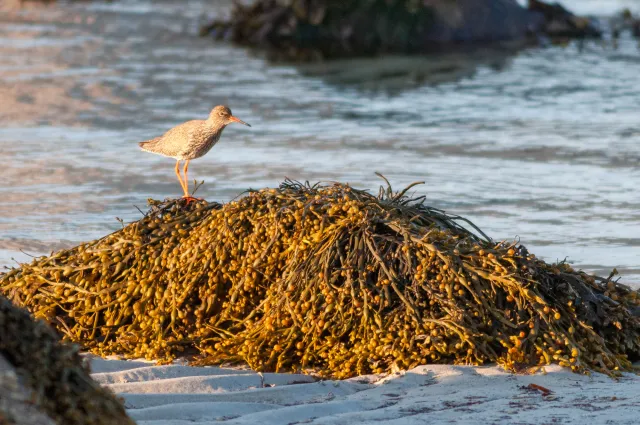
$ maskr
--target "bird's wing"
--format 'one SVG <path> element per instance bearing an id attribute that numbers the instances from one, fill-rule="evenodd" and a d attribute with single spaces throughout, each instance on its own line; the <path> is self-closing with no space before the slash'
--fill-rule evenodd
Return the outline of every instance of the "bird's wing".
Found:
<path id="1" fill-rule="evenodd" d="M 197 120 L 191 120 L 193 121 L 188 121 L 172 128 L 165 133 L 161 138 L 169 155 L 178 155 L 185 147 L 191 143 L 193 136 L 194 130 L 201 125 L 201 121 Z"/>
<path id="2" fill-rule="evenodd" d="M 179 140 L 185 143 L 191 136 L 192 131 L 195 127 L 199 126 L 200 122 L 199 120 L 194 120 L 185 122 L 174 127 L 167 131 L 162 137 L 163 139 L 172 140 Z"/>

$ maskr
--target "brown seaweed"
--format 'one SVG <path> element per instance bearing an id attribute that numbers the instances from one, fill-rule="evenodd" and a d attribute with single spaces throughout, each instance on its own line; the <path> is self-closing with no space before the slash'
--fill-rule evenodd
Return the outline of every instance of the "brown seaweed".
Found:
<path id="1" fill-rule="evenodd" d="M 278 188 L 254 191 L 225 205 L 203 201 L 186 205 L 183 200 L 152 201 L 148 215 L 107 237 L 24 264 L 0 277 L 0 291 L 41 318 L 47 319 L 68 339 L 99 355 L 117 354 L 168 361 L 180 355 L 195 354 L 194 364 L 246 363 L 258 371 L 305 371 L 338 378 L 408 368 L 427 363 L 483 364 L 496 361 L 511 370 L 556 363 L 580 372 L 595 370 L 613 375 L 631 368 L 640 351 L 640 320 L 632 313 L 640 303 L 638 292 L 609 279 L 593 277 L 562 262 L 553 265 L 538 259 L 519 243 L 494 242 L 468 220 L 424 205 L 424 198 L 408 198 L 407 189 L 395 194 L 388 185 L 376 196 L 343 184 L 312 185 L 286 181 Z"/>

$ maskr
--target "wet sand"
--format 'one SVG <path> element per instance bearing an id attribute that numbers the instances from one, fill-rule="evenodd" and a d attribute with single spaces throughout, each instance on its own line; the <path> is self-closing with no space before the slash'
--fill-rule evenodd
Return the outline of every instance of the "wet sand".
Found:
<path id="1" fill-rule="evenodd" d="M 212 424 L 216 423 L 281 425 L 302 423 L 335 425 L 342 424 L 479 424 L 585 424 L 636 424 L 639 407 L 640 376 L 626 373 L 618 382 L 602 374 L 578 375 L 557 366 L 546 366 L 545 372 L 532 375 L 512 375 L 495 366 L 478 367 L 442 365 L 423 366 L 387 376 L 378 375 L 364 376 L 342 381 L 317 381 L 307 375 L 265 373 L 261 376 L 249 370 L 216 367 L 196 368 L 180 365 L 155 366 L 145 361 L 127 361 L 95 359 L 92 363 L 94 379 L 109 387 L 123 398 L 129 415 L 141 425 Z"/>

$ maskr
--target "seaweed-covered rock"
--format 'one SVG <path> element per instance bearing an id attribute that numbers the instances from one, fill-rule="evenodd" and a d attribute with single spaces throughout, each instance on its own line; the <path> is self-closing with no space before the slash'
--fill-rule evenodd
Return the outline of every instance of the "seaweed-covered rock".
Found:
<path id="1" fill-rule="evenodd" d="M 549 4 L 538 0 L 529 0 L 529 11 L 542 16 L 542 24 L 539 29 L 539 33 L 552 37 L 601 37 L 602 31 L 591 19 L 577 16 L 572 13 L 558 3 Z"/>
<path id="2" fill-rule="evenodd" d="M 275 56 L 290 59 L 328 58 L 370 55 L 381 53 L 422 53 L 449 47 L 453 44 L 486 43 L 505 41 L 527 42 L 528 36 L 541 33 L 581 36 L 600 34 L 589 20 L 578 18 L 558 5 L 551 6 L 532 0 L 531 9 L 526 9 L 513 0 L 257 0 L 248 5 L 236 4 L 230 21 L 216 21 L 202 28 L 201 35 L 213 33 L 217 39 L 227 39 L 240 44 L 268 49 Z"/>
<path id="3" fill-rule="evenodd" d="M 55 422 L 35 405 L 31 402 L 31 392 L 21 383 L 17 372 L 13 366 L 0 354 L 0 424 L 5 425 L 55 425 Z"/>
<path id="4" fill-rule="evenodd" d="M 135 425 L 126 414 L 123 406 L 109 390 L 103 388 L 91 379 L 88 368 L 83 362 L 76 346 L 60 343 L 59 338 L 51 328 L 41 321 L 34 321 L 27 311 L 14 306 L 5 298 L 0 295 L 0 423 L 24 425 L 36 424 L 41 425 L 53 424 L 64 425 Z"/>
<path id="5" fill-rule="evenodd" d="M 421 199 L 406 198 L 406 189 L 398 193 L 382 188 L 378 196 L 345 185 L 313 186 L 287 181 L 277 189 L 262 189 L 225 205 L 203 201 L 189 204 L 182 200 L 154 201 L 147 216 L 101 239 L 23 265 L 0 277 L 0 292 L 54 324 L 67 338 L 100 355 L 117 354 L 165 361 L 184 353 L 197 354 L 196 364 L 240 362 L 262 371 L 303 370 L 340 378 L 432 363 L 480 364 L 497 361 L 512 370 L 555 362 L 577 371 L 598 370 L 611 374 L 628 369 L 640 353 L 640 320 L 633 314 L 640 303 L 639 293 L 609 279 L 600 279 L 572 269 L 567 263 L 549 264 L 534 257 L 522 244 L 494 242 L 467 220 L 424 205 Z"/>

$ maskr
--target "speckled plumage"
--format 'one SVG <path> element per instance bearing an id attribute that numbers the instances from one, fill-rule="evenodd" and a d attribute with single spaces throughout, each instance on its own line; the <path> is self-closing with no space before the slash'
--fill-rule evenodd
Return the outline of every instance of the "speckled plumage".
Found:
<path id="1" fill-rule="evenodd" d="M 142 150 L 180 160 L 191 160 L 205 155 L 219 140 L 223 130 L 229 122 L 218 115 L 219 111 L 223 108 L 217 107 L 211 111 L 208 120 L 192 120 L 181 124 L 167 131 L 163 136 L 139 143 Z M 228 111 L 228 115 L 231 116 L 231 112 L 228 108 L 224 107 Z"/>
<path id="2" fill-rule="evenodd" d="M 139 143 L 140 148 L 145 151 L 177 159 L 175 170 L 186 197 L 189 198 L 187 174 L 189 161 L 204 155 L 218 142 L 225 127 L 232 122 L 237 122 L 249 126 L 250 125 L 233 116 L 230 109 L 222 104 L 212 110 L 207 120 L 192 120 L 179 125 L 169 130 L 162 136 Z M 185 160 L 184 171 L 184 181 L 179 172 L 179 164 L 181 160 Z"/>

